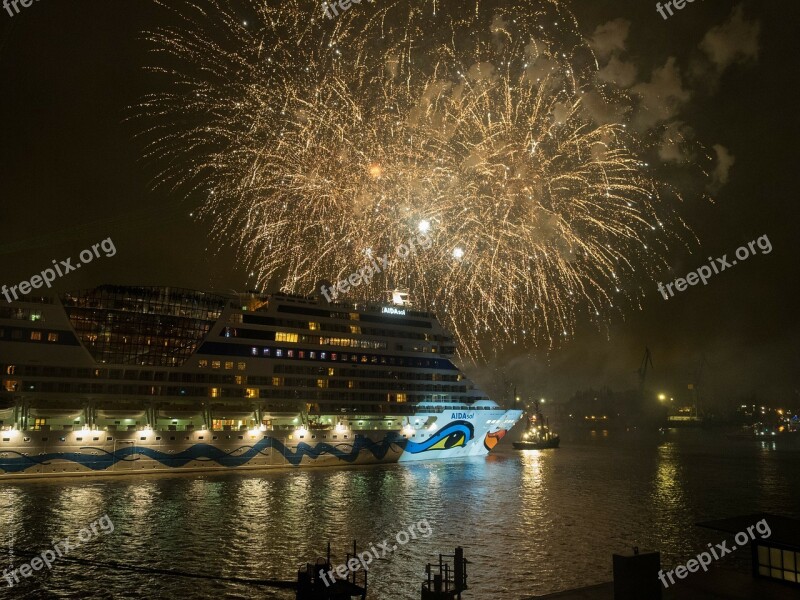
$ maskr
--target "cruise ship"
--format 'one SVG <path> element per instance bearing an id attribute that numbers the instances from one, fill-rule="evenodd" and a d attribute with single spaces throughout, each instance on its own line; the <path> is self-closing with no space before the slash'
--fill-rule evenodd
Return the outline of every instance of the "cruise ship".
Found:
<path id="1" fill-rule="evenodd" d="M 454 364 L 455 342 L 431 312 L 413 310 L 403 293 L 394 292 L 392 301 L 370 304 L 330 303 L 325 298 L 275 294 L 221 294 L 174 288 L 105 285 L 91 289 L 0 305 L 0 479 L 42 477 L 329 466 L 445 459 L 488 454 L 521 417 L 521 411 L 503 409 L 477 388 Z"/>

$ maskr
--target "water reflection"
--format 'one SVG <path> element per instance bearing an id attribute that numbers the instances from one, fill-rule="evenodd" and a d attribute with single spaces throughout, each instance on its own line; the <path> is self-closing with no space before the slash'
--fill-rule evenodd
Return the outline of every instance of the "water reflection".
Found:
<path id="1" fill-rule="evenodd" d="M 504 449 L 485 459 L 467 459 L 452 462 L 205 476 L 192 475 L 13 483 L 0 488 L 4 564 L 15 564 L 14 549 L 46 548 L 54 538 L 72 534 L 107 512 L 116 526 L 113 534 L 96 539 L 79 550 L 80 557 L 106 559 L 111 556 L 128 562 L 226 576 L 294 580 L 298 564 L 324 554 L 329 540 L 339 561 L 356 538 L 362 547 L 383 542 L 422 518 L 429 521 L 434 535 L 411 541 L 370 568 L 371 598 L 416 598 L 424 564 L 462 544 L 470 561 L 471 598 L 517 597 L 610 579 L 610 554 L 637 546 L 662 550 L 665 564 L 675 564 L 719 537 L 697 530 L 693 523 L 703 519 L 764 510 L 796 515 L 800 484 L 795 476 L 797 455 L 753 444 L 730 448 L 716 439 L 671 437 L 665 442 L 602 431 L 564 442 L 559 450 L 523 451 Z M 217 596 L 291 598 L 293 594 L 216 581 L 195 585 L 190 581 L 131 573 L 88 570 L 78 565 L 61 564 L 20 592 L 20 597 L 38 598 L 43 593 L 92 597 L 150 597 L 213 598 Z"/>

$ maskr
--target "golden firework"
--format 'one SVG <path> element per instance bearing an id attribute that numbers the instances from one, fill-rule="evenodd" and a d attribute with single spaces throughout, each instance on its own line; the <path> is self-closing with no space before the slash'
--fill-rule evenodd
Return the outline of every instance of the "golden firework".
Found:
<path id="1" fill-rule="evenodd" d="M 165 56 L 158 69 L 171 79 L 171 91 L 146 97 L 140 114 L 147 119 L 150 155 L 166 159 L 162 180 L 204 196 L 203 215 L 212 221 L 220 238 L 241 244 L 258 284 L 294 293 L 311 293 L 316 280 L 341 278 L 363 262 L 363 256 L 388 254 L 420 228 L 435 240 L 432 248 L 396 262 L 383 281 L 357 289 L 374 300 L 386 286 L 408 288 L 417 303 L 432 307 L 461 340 L 466 354 L 480 354 L 477 338 L 485 331 L 492 332 L 495 349 L 506 343 L 556 342 L 571 333 L 577 315 L 586 314 L 599 323 L 622 301 L 637 301 L 643 281 L 665 265 L 666 246 L 686 230 L 674 209 L 681 197 L 656 178 L 643 159 L 649 146 L 625 124 L 629 97 L 597 80 L 595 59 L 580 35 L 573 17 L 558 1 L 511 1 L 496 9 L 482 0 L 444 5 L 434 0 L 361 3 L 333 20 L 324 17 L 319 3 L 292 0 L 271 6 L 261 1 L 239 2 L 237 12 L 223 1 L 182 4 L 181 25 L 149 34 L 155 48 Z"/>

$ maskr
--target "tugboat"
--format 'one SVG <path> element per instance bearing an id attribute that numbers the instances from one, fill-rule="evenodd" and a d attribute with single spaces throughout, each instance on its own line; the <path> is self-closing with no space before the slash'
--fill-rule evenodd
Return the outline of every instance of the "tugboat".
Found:
<path id="1" fill-rule="evenodd" d="M 522 440 L 513 442 L 513 447 L 518 450 L 533 449 L 539 450 L 543 449 L 558 448 L 560 441 L 560 437 L 551 431 L 546 420 L 539 409 L 539 402 L 535 400 L 533 413 L 527 417 L 527 426 Z"/>

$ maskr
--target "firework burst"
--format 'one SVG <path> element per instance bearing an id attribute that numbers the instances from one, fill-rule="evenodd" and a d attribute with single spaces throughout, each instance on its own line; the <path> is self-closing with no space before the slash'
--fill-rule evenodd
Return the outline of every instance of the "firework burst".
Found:
<path id="1" fill-rule="evenodd" d="M 557 1 L 506 2 L 499 10 L 480 0 L 450 9 L 433 0 L 357 4 L 333 21 L 325 18 L 318 2 L 288 1 L 276 6 L 247 0 L 235 4 L 210 0 L 202 4 L 186 2 L 176 12 L 181 24 L 148 35 L 160 57 L 158 70 L 170 77 L 170 91 L 146 97 L 140 108 L 147 125 L 149 155 L 164 162 L 163 181 L 204 197 L 203 215 L 211 220 L 220 239 L 238 241 L 261 286 L 308 294 L 319 279 L 339 279 L 363 263 L 364 255 L 390 253 L 424 222 L 434 242 L 432 248 L 395 263 L 382 285 L 408 287 L 416 303 L 434 309 L 461 340 L 466 354 L 479 354 L 478 337 L 491 331 L 497 348 L 506 343 L 555 343 L 572 333 L 576 316 L 585 314 L 601 324 L 619 303 L 638 301 L 643 283 L 664 266 L 667 247 L 687 231 L 674 210 L 680 196 L 654 177 L 644 160 L 649 144 L 625 124 L 632 99 L 596 79 L 597 66 L 570 13 Z M 356 291 L 373 299 L 380 293 L 378 281 Z"/>

